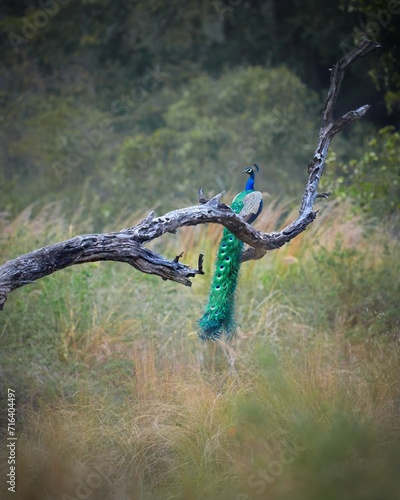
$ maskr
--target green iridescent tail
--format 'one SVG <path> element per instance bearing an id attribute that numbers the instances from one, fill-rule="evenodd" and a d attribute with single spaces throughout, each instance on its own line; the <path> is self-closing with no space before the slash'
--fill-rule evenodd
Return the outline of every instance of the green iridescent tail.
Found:
<path id="1" fill-rule="evenodd" d="M 217 340 L 224 332 L 229 338 L 234 334 L 237 326 L 234 320 L 235 298 L 235 294 L 241 262 L 241 257 L 243 246 L 243 242 L 237 238 L 225 228 L 218 252 L 208 302 L 203 316 L 198 323 L 200 327 L 199 335 L 202 340 Z"/>

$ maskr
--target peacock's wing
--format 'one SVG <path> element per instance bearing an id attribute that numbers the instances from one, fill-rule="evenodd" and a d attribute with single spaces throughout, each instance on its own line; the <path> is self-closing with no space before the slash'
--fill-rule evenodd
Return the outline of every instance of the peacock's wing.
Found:
<path id="1" fill-rule="evenodd" d="M 243 191 L 237 195 L 234 199 L 232 203 L 232 208 L 234 212 L 239 214 L 243 217 L 246 222 L 251 223 L 257 218 L 260 213 L 262 209 L 263 203 L 262 194 L 257 191 Z"/>

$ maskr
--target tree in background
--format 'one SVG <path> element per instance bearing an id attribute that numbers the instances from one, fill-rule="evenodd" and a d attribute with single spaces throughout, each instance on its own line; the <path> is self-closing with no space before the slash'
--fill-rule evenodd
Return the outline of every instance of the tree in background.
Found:
<path id="1" fill-rule="evenodd" d="M 398 118 L 398 113 L 400 110 L 400 46 L 399 42 L 400 24 L 400 2 L 393 0 L 391 1 L 379 0 L 368 1 L 364 0 L 344 0 L 341 5 L 350 13 L 357 13 L 359 18 L 357 24 L 353 29 L 353 37 L 356 42 L 363 38 L 369 38 L 380 42 L 383 46 L 383 50 L 379 57 L 375 58 L 373 65 L 370 70 L 369 74 L 377 89 L 384 92 L 384 99 L 389 114 L 395 113 L 395 119 Z"/>
<path id="2" fill-rule="evenodd" d="M 400 189 L 399 185 L 400 173 L 399 165 L 400 149 L 400 135 L 394 124 L 398 125 L 400 106 L 400 46 L 399 42 L 400 24 L 400 2 L 377 0 L 370 1 L 360 0 L 348 0 L 340 3 L 349 13 L 358 13 L 358 23 L 353 27 L 352 36 L 347 38 L 342 45 L 343 50 L 348 50 L 362 38 L 372 38 L 382 44 L 382 50 L 371 59 L 368 73 L 376 88 L 382 93 L 387 114 L 386 123 L 393 123 L 369 134 L 365 140 L 366 152 L 360 157 L 355 156 L 349 161 L 337 160 L 335 153 L 331 154 L 328 161 L 327 178 L 323 180 L 338 197 L 352 199 L 358 208 L 381 219 L 389 217 L 390 222 L 398 230 L 397 218 L 393 216 L 400 214 Z"/>
<path id="3" fill-rule="evenodd" d="M 400 133 L 393 128 L 389 126 L 382 129 L 371 138 L 366 141 L 366 150 L 360 159 L 345 162 L 337 160 L 335 152 L 330 155 L 327 162 L 327 179 L 324 183 L 340 198 L 351 198 L 359 209 L 382 219 L 388 217 L 391 222 L 396 220 L 392 217 L 400 212 L 400 166 L 399 162 L 400 152 Z"/>

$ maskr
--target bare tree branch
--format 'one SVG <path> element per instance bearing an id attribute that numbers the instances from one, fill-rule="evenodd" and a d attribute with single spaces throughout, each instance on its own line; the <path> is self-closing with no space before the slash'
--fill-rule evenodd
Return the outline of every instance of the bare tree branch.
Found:
<path id="1" fill-rule="evenodd" d="M 0 266 L 0 309 L 3 309 L 9 293 L 16 289 L 61 269 L 77 264 L 106 260 L 125 262 L 142 272 L 157 275 L 164 279 L 191 286 L 191 279 L 202 272 L 202 255 L 199 256 L 198 269 L 192 268 L 179 262 L 181 255 L 170 260 L 144 247 L 144 244 L 157 238 L 168 232 L 175 233 L 180 227 L 209 223 L 221 224 L 250 246 L 242 255 L 242 261 L 262 258 L 267 251 L 279 248 L 305 230 L 316 217 L 313 207 L 316 197 L 327 197 L 328 193 L 318 193 L 317 189 L 322 175 L 329 146 L 334 135 L 365 114 L 369 108 L 368 104 L 348 113 L 335 121 L 333 117 L 333 113 L 345 68 L 356 59 L 379 47 L 379 44 L 365 40 L 340 60 L 333 68 L 327 100 L 323 112 L 318 144 L 313 159 L 308 166 L 309 179 L 306 185 L 297 219 L 279 232 L 265 233 L 258 231 L 245 222 L 226 205 L 220 202 L 222 193 L 207 201 L 201 188 L 198 193 L 199 205 L 172 211 L 160 217 L 155 217 L 154 211 L 135 226 L 114 233 L 81 235 L 59 243 L 38 249 L 9 261 Z"/>

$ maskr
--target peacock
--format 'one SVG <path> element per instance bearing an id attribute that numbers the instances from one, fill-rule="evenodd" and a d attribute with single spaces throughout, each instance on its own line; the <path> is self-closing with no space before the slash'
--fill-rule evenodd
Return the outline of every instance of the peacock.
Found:
<path id="1" fill-rule="evenodd" d="M 202 340 L 218 340 L 224 332 L 229 339 L 233 336 L 237 327 L 234 317 L 235 301 L 235 294 L 241 262 L 242 251 L 244 243 L 225 228 L 219 247 L 207 305 L 203 316 L 198 322 L 200 329 L 199 335 Z M 263 205 L 262 193 L 254 190 L 255 170 L 259 172 L 259 167 L 254 163 L 255 169 L 251 166 L 242 171 L 249 175 L 244 191 L 240 192 L 233 200 L 231 207 L 234 212 L 241 215 L 248 224 L 254 222 L 261 212 Z"/>

